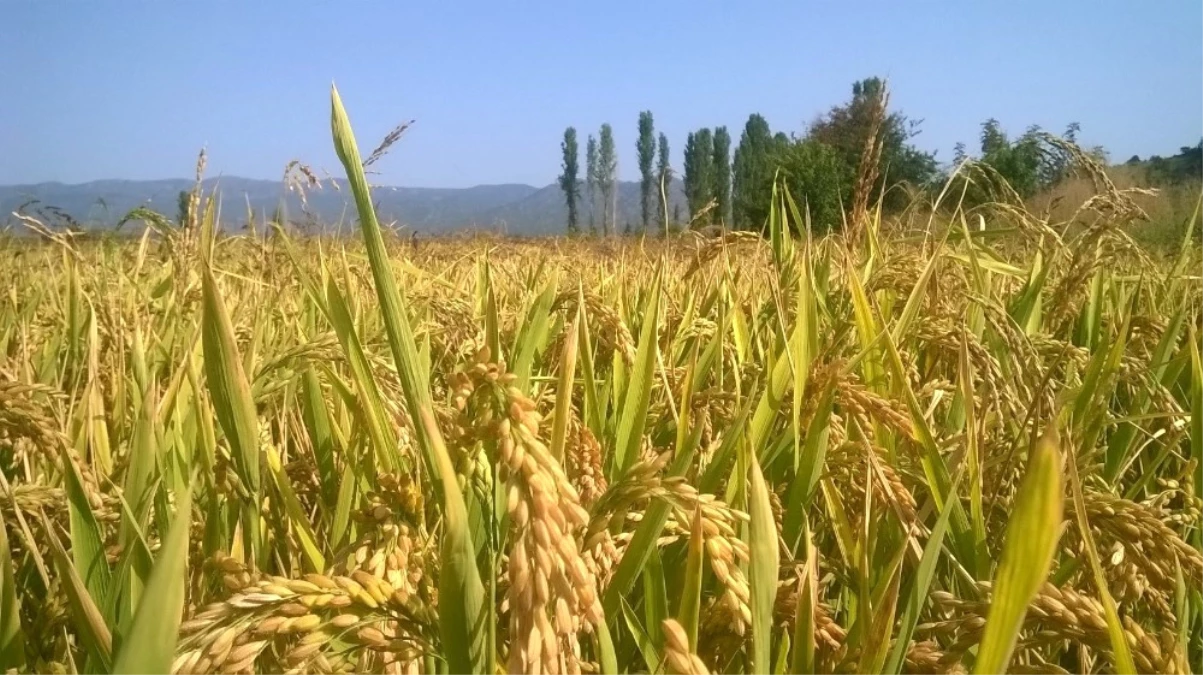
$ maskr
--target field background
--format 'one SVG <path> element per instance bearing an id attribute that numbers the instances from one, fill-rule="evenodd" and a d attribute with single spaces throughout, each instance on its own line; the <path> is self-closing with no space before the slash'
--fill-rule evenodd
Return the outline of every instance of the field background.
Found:
<path id="1" fill-rule="evenodd" d="M 864 202 L 841 233 L 813 237 L 789 191 L 773 189 L 766 232 L 686 232 L 667 238 L 412 241 L 383 232 L 370 205 L 362 163 L 336 95 L 333 134 L 358 210 L 358 238 L 292 237 L 264 222 L 257 237 L 220 232 L 215 194 L 198 186 L 178 222 L 146 212 L 140 238 L 81 238 L 24 218 L 42 237 L 0 239 L 0 536 L 0 668 L 42 672 L 996 672 L 1187 672 L 1200 666 L 1203 567 L 1199 524 L 1203 418 L 1197 192 L 1182 225 L 1152 250 L 1132 238 L 1151 208 L 1183 209 L 1112 181 L 1084 156 L 1081 179 L 1045 210 L 1019 199 L 934 209 L 917 206 L 889 219 Z"/>

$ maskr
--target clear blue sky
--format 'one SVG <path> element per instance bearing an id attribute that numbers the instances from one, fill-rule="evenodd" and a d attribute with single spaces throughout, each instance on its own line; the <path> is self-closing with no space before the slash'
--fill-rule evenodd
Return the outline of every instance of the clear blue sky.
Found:
<path id="1" fill-rule="evenodd" d="M 1203 10 L 1199 0 L 1007 2 L 520 2 L 222 1 L 88 2 L 4 0 L 0 8 L 0 183 L 188 177 L 200 146 L 208 148 L 210 173 L 276 179 L 292 157 L 336 173 L 329 135 L 329 85 L 337 83 L 365 152 L 401 120 L 416 118 L 417 125 L 381 164 L 380 184 L 456 187 L 500 182 L 550 183 L 559 172 L 559 142 L 565 126 L 575 125 L 582 141 L 606 121 L 615 127 L 622 178 L 636 176 L 634 145 L 638 111 L 652 109 L 658 131 L 667 132 L 678 167 L 685 135 L 693 128 L 727 124 L 736 140 L 749 113 L 761 112 L 776 130 L 800 132 L 815 115 L 848 97 L 852 81 L 873 74 L 890 78 L 893 105 L 924 121 L 918 144 L 947 161 L 957 140 L 975 148 L 980 122 L 994 116 L 1013 134 L 1034 123 L 1059 132 L 1071 120 L 1082 123 L 1082 142 L 1105 145 L 1119 162 L 1133 154 L 1171 154 L 1203 137 Z"/>

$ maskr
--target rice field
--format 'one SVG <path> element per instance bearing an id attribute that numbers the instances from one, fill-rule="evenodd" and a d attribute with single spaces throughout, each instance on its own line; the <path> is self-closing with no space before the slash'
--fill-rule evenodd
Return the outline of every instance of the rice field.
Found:
<path id="1" fill-rule="evenodd" d="M 767 237 L 746 233 L 639 240 L 447 240 L 412 246 L 376 223 L 352 130 L 335 93 L 331 128 L 360 213 L 358 236 L 340 239 L 217 234 L 219 195 L 194 192 L 185 223 L 152 216 L 141 239 L 78 241 L 60 234 L 0 240 L 0 659 L 3 672 L 763 673 L 1199 672 L 1203 656 L 1199 493 L 1203 455 L 1200 255 L 1189 231 L 1178 252 L 1150 254 L 1126 233 L 1142 214 L 1133 197 L 1088 165 L 1097 193 L 1065 222 L 1052 222 L 1005 200 L 970 211 L 946 209 L 906 230 L 869 210 L 860 226 L 825 238 L 802 233 L 800 211 L 784 192 L 775 197 Z"/>

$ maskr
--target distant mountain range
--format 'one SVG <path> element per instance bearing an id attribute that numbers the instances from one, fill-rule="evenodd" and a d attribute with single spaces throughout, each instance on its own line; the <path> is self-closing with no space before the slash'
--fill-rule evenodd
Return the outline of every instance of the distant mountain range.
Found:
<path id="1" fill-rule="evenodd" d="M 381 222 L 424 234 L 442 234 L 475 229 L 526 235 L 560 234 L 566 230 L 567 209 L 562 191 L 555 184 L 540 188 L 523 184 L 503 184 L 458 188 L 373 187 L 373 198 Z M 146 181 L 105 180 L 69 185 L 55 182 L 0 186 L 0 226 L 6 223 L 20 229 L 10 214 L 17 209 L 34 216 L 39 208 L 44 214 L 65 213 L 86 228 L 109 229 L 135 208 L 142 205 L 173 219 L 178 211 L 178 193 L 191 189 L 195 182 L 184 178 Z M 206 193 L 216 188 L 222 196 L 221 220 L 223 229 L 234 230 L 245 227 L 248 202 L 260 223 L 283 207 L 287 220 L 294 225 L 315 224 L 324 229 L 355 225 L 355 210 L 344 181 L 326 182 L 320 190 L 308 190 L 305 203 L 279 181 L 223 177 L 204 180 Z M 627 223 L 636 228 L 641 221 L 639 183 L 621 181 L 618 191 L 617 228 L 621 232 Z M 683 214 L 687 213 L 682 183 L 675 179 L 669 190 L 670 210 L 679 204 Z M 588 228 L 588 207 L 582 204 L 580 219 L 582 228 Z M 597 219 L 600 230 L 600 205 Z"/>

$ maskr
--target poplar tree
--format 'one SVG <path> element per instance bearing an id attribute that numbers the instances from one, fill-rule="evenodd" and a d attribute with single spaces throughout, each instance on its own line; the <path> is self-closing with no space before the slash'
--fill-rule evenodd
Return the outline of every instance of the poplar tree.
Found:
<path id="1" fill-rule="evenodd" d="M 639 114 L 638 130 L 639 134 L 636 146 L 639 168 L 641 176 L 641 205 L 642 229 L 646 232 L 652 221 L 652 209 L 656 201 L 654 194 L 658 191 L 653 170 L 656 152 L 656 139 L 654 135 L 654 126 L 652 112 L 644 111 Z"/>
<path id="2" fill-rule="evenodd" d="M 611 126 L 607 123 L 601 126 L 599 145 L 599 166 L 598 181 L 604 202 L 603 207 L 603 227 L 607 235 L 613 235 L 616 230 L 616 198 L 617 176 L 617 161 L 616 150 Z"/>
<path id="3" fill-rule="evenodd" d="M 578 146 L 575 128 L 570 126 L 565 131 L 561 147 L 563 155 L 562 172 L 559 178 L 560 187 L 564 191 L 568 212 L 568 233 L 573 234 L 578 233 L 578 200 L 580 191 L 578 177 L 579 172 L 578 155 Z"/>
<path id="4" fill-rule="evenodd" d="M 586 188 L 589 212 L 589 228 L 591 236 L 597 233 L 595 218 L 598 187 L 598 150 L 596 138 L 590 134 L 587 141 L 586 158 Z"/>
<path id="5" fill-rule="evenodd" d="M 667 137 L 664 133 L 660 133 L 658 139 L 658 157 L 656 177 L 656 186 L 657 202 L 659 207 L 657 218 L 661 226 L 661 230 L 668 229 L 666 220 L 668 216 L 667 203 L 671 189 L 672 179 L 672 170 L 670 164 L 670 151 Z"/>

